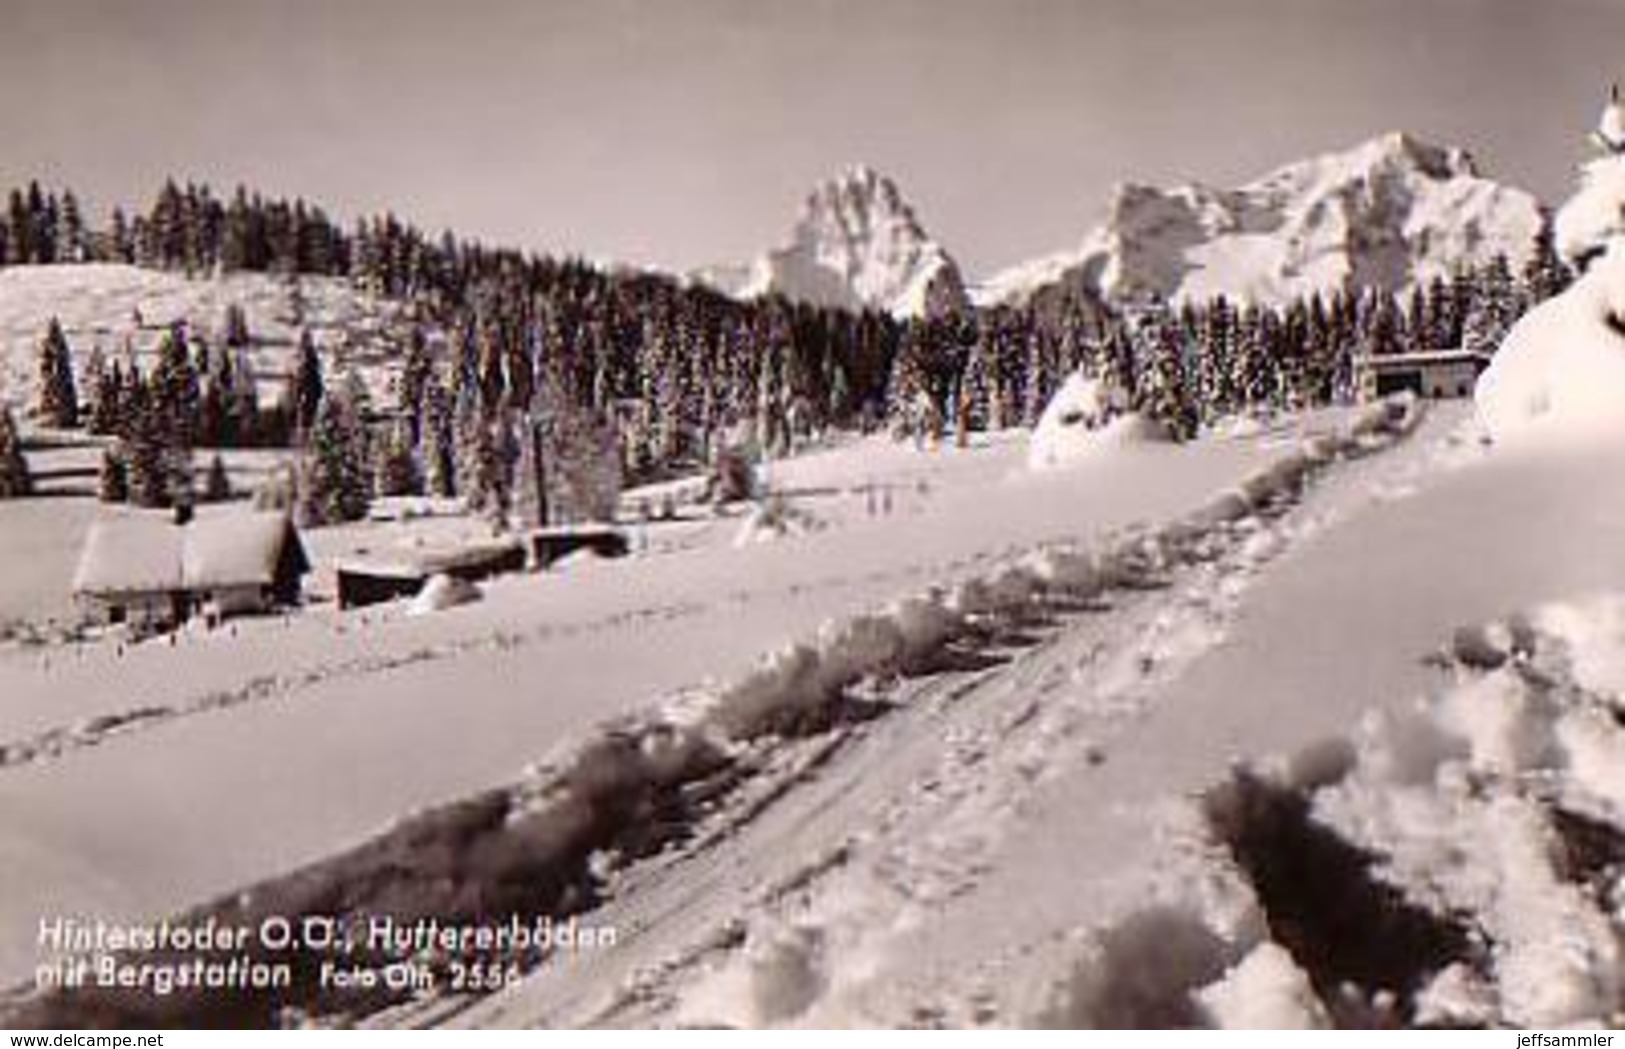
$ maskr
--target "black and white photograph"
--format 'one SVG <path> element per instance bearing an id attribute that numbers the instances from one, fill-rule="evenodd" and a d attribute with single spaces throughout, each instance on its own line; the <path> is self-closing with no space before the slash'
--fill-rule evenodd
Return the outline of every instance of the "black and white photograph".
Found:
<path id="1" fill-rule="evenodd" d="M 1573 0 L 0 0 L 0 1029 L 1591 1029 L 1625 1022 L 1625 2 Z"/>

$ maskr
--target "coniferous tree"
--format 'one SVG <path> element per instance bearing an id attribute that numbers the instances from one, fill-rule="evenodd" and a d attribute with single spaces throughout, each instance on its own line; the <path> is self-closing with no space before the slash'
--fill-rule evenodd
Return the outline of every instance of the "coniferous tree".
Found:
<path id="1" fill-rule="evenodd" d="M 991 378 L 990 347 L 984 336 L 980 336 L 966 359 L 966 364 L 959 380 L 956 415 L 961 415 L 965 432 L 990 429 Z"/>
<path id="2" fill-rule="evenodd" d="M 171 504 L 171 480 L 168 469 L 164 428 L 159 412 L 147 393 L 145 383 L 136 387 L 142 394 L 130 405 L 129 434 L 123 441 L 119 454 L 127 469 L 129 499 L 134 505 L 151 508 L 165 507 Z"/>
<path id="3" fill-rule="evenodd" d="M 109 261 L 124 263 L 134 263 L 136 258 L 132 235 L 126 215 L 122 208 L 116 207 L 112 211 L 108 236 L 108 250 L 111 257 Z"/>
<path id="4" fill-rule="evenodd" d="M 77 427 L 79 420 L 79 409 L 70 348 L 57 318 L 52 317 L 38 347 L 38 397 L 37 414 L 42 421 L 51 426 L 65 428 Z"/>
<path id="5" fill-rule="evenodd" d="M 88 376 L 91 383 L 91 398 L 89 428 L 91 433 L 98 435 L 111 435 L 119 432 L 124 416 L 124 379 L 119 364 L 115 361 L 110 368 L 100 363 L 100 354 L 92 357 L 92 365 Z"/>
<path id="6" fill-rule="evenodd" d="M 1504 254 L 1497 254 L 1480 273 L 1475 293 L 1464 318 L 1463 329 L 1463 350 L 1492 355 L 1498 348 L 1520 312 L 1516 299 L 1517 291 L 1508 260 Z"/>
<path id="7" fill-rule="evenodd" d="M 1543 213 L 1542 220 L 1533 249 L 1522 274 L 1524 295 L 1529 305 L 1535 305 L 1562 292 L 1573 280 L 1573 273 L 1556 249 L 1554 228 L 1551 216 Z"/>
<path id="8" fill-rule="evenodd" d="M 291 416 L 295 432 L 302 440 L 309 434 L 315 423 L 316 416 L 325 395 L 325 386 L 321 361 L 313 339 L 308 330 L 302 330 L 299 338 L 298 361 L 290 389 Z"/>
<path id="9" fill-rule="evenodd" d="M 130 497 L 128 470 L 125 460 L 117 448 L 107 448 L 102 451 L 98 474 L 98 500 L 104 503 L 117 504 L 128 502 Z"/>
<path id="10" fill-rule="evenodd" d="M 420 452 L 424 465 L 424 481 L 428 494 L 444 498 L 455 497 L 458 491 L 457 456 L 455 430 L 455 416 L 449 394 L 436 373 L 431 372 L 425 385 L 423 422 L 419 440 Z"/>
<path id="11" fill-rule="evenodd" d="M 1220 295 L 1208 305 L 1200 324 L 1202 347 L 1197 366 L 1197 389 L 1204 416 L 1210 420 L 1235 410 L 1236 404 L 1234 363 L 1236 326 L 1235 314 L 1226 298 Z"/>
<path id="12" fill-rule="evenodd" d="M 413 443 L 420 439 L 425 393 L 433 367 L 428 350 L 426 337 L 421 327 L 414 325 L 409 334 L 407 346 L 398 379 L 397 411 L 408 422 Z"/>
<path id="13" fill-rule="evenodd" d="M 76 195 L 70 190 L 63 193 L 57 232 L 57 245 L 55 253 L 58 262 L 79 263 L 87 260 L 85 227 Z"/>
<path id="14" fill-rule="evenodd" d="M 222 344 L 232 350 L 246 349 L 253 344 L 246 311 L 241 304 L 234 302 L 228 305 L 223 315 L 220 335 Z"/>
<path id="15" fill-rule="evenodd" d="M 366 462 L 364 438 L 358 418 L 341 391 L 334 391 L 323 396 L 308 436 L 300 464 L 299 514 L 302 521 L 311 526 L 358 520 L 365 516 L 370 504 L 371 480 Z"/>
<path id="16" fill-rule="evenodd" d="M 906 325 L 902 343 L 893 361 L 892 372 L 887 384 L 887 415 L 892 421 L 894 436 L 923 442 L 932 436 L 933 428 L 940 434 L 940 419 L 936 417 L 931 389 L 929 353 L 925 324 L 921 321 L 911 321 Z"/>
<path id="17" fill-rule="evenodd" d="M 157 362 L 149 382 L 151 407 L 156 416 L 165 442 L 175 448 L 190 450 L 196 442 L 201 395 L 198 373 L 188 349 L 188 338 L 184 323 L 176 322 L 165 333 L 160 342 Z"/>
<path id="18" fill-rule="evenodd" d="M 228 501 L 234 496 L 228 473 L 221 456 L 217 453 L 211 457 L 205 476 L 204 491 L 204 498 L 207 502 L 219 503 Z"/>
<path id="19" fill-rule="evenodd" d="M 458 397 L 456 412 L 456 469 L 458 492 L 468 509 L 476 513 L 492 512 L 504 502 L 498 443 L 494 430 L 494 422 L 480 407 L 480 395 L 477 387 L 465 387 Z"/>
<path id="20" fill-rule="evenodd" d="M 1183 344 L 1177 324 L 1164 308 L 1154 308 L 1141 322 L 1139 334 L 1140 356 L 1144 362 L 1135 399 L 1136 410 L 1160 423 L 1173 440 L 1183 442 L 1196 436 L 1200 421 L 1198 410 L 1186 375 Z"/>
<path id="21" fill-rule="evenodd" d="M 38 262 L 33 250 L 34 220 L 21 189 L 13 188 L 8 196 L 7 226 L 10 231 L 8 249 L 10 257 L 14 264 L 26 265 Z"/>
<path id="22" fill-rule="evenodd" d="M 404 416 L 397 419 L 382 444 L 378 457 L 376 488 L 379 495 L 385 497 L 423 495 L 423 480 L 417 461 L 411 424 Z"/>

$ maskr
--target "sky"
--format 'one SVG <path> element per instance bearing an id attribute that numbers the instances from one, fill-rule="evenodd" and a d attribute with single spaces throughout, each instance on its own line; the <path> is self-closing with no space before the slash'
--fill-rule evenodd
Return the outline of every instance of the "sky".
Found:
<path id="1" fill-rule="evenodd" d="M 1610 81 L 1625 76 L 1625 0 L 138 0 L 6 0 L 0 7 L 0 185 L 33 178 L 74 188 L 96 213 L 116 203 L 147 203 L 166 175 L 317 200 L 343 220 L 388 209 L 434 232 L 446 227 L 489 242 L 673 269 L 744 259 L 785 238 L 810 188 L 847 165 L 864 161 L 894 177 L 924 224 L 975 277 L 1080 242 L 1118 181 L 1240 183 L 1280 164 L 1398 129 L 1471 151 L 1487 174 L 1561 201 Z"/>

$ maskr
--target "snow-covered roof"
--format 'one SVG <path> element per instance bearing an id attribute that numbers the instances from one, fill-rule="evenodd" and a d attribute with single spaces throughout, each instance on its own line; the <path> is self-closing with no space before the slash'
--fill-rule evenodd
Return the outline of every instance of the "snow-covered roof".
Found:
<path id="1" fill-rule="evenodd" d="M 168 514 L 132 511 L 103 517 L 93 522 L 87 536 L 73 580 L 74 593 L 103 595 L 169 591 L 183 589 L 183 529 L 175 525 Z"/>
<path id="2" fill-rule="evenodd" d="M 273 511 L 213 515 L 196 519 L 186 527 L 183 548 L 183 576 L 187 589 L 199 589 L 272 584 L 285 541 L 298 542 L 285 515 Z"/>
<path id="3" fill-rule="evenodd" d="M 522 552 L 523 548 L 516 538 L 475 540 L 452 544 L 403 549 L 361 558 L 346 560 L 339 565 L 340 570 L 350 573 L 396 578 L 422 577 L 487 565 Z"/>
<path id="4" fill-rule="evenodd" d="M 285 542 L 299 542 L 286 516 L 277 512 L 228 512 L 199 518 L 184 527 L 176 525 L 169 514 L 134 510 L 110 514 L 92 523 L 72 583 L 76 594 L 109 595 L 207 589 L 235 586 L 272 585 Z"/>

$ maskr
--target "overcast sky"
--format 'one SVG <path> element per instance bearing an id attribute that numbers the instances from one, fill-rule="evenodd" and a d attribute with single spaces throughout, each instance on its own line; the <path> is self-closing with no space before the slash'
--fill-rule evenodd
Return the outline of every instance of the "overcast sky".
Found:
<path id="1" fill-rule="evenodd" d="M 345 218 L 387 207 L 435 231 L 445 226 L 495 242 L 680 268 L 746 257 L 784 236 L 810 186 L 848 163 L 865 160 L 896 178 L 926 225 L 975 275 L 1079 241 L 1117 180 L 1241 182 L 1277 164 L 1399 128 L 1472 150 L 1488 174 L 1560 198 L 1609 80 L 1625 73 L 1625 0 L 144 0 L 5 0 L 0 7 L 0 183 L 36 177 L 77 188 L 95 209 L 149 197 L 166 173 L 324 201 Z"/>

